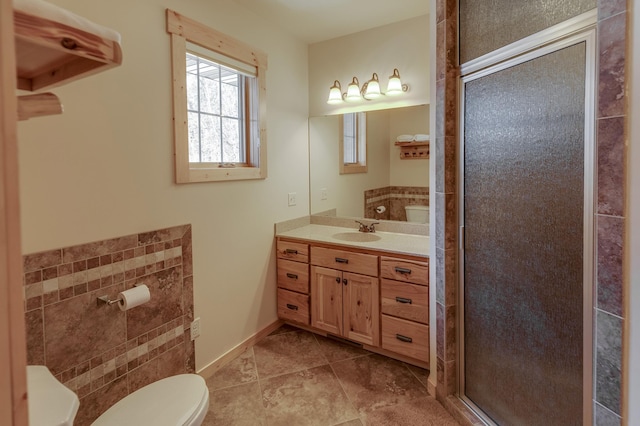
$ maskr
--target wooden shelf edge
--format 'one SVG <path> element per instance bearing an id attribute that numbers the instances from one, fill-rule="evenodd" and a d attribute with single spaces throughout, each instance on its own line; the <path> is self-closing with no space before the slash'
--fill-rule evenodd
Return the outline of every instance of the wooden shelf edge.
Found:
<path id="1" fill-rule="evenodd" d="M 52 93 L 41 93 L 32 95 L 18 96 L 18 118 L 20 121 L 27 120 L 31 118 L 52 115 L 62 114 L 63 110 L 63 107 L 58 97 Z"/>
<path id="2" fill-rule="evenodd" d="M 103 38 L 97 35 L 57 22 L 37 16 L 33 16 L 19 10 L 14 10 L 14 34 L 16 49 L 17 87 L 23 90 L 36 91 L 61 85 L 122 64 L 122 52 L 120 44 L 116 41 Z"/>
<path id="3" fill-rule="evenodd" d="M 420 146 L 427 146 L 429 145 L 429 141 L 411 142 L 402 142 L 396 141 L 394 144 L 397 146 L 403 147 Z"/>

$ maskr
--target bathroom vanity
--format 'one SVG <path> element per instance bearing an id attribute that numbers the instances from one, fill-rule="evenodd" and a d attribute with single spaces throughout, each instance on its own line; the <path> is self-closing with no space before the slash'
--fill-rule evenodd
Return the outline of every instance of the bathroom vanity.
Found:
<path id="1" fill-rule="evenodd" d="M 276 233 L 278 298 L 278 316 L 289 323 L 316 333 L 347 340 L 372 351 L 408 362 L 429 369 L 429 259 L 428 255 L 429 237 L 425 236 L 387 232 L 365 233 L 342 227 L 309 224 L 295 229 Z"/>

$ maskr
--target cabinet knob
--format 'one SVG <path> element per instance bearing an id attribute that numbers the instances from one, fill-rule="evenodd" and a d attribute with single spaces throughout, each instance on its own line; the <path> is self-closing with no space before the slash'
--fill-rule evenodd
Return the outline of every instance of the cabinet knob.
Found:
<path id="1" fill-rule="evenodd" d="M 339 283 L 341 282 L 341 278 L 340 277 L 336 277 L 336 282 Z"/>
<path id="2" fill-rule="evenodd" d="M 345 286 L 349 283 L 348 282 L 347 279 L 343 279 L 342 281 Z"/>

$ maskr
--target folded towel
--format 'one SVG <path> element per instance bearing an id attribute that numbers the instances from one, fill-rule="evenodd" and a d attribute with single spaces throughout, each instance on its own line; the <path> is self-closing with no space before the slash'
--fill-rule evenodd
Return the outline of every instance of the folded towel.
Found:
<path id="1" fill-rule="evenodd" d="M 430 136 L 426 134 L 417 134 L 413 136 L 413 140 L 417 142 L 429 141 L 430 140 Z"/>
<path id="2" fill-rule="evenodd" d="M 396 140 L 399 142 L 410 142 L 414 140 L 414 136 L 412 135 L 401 135 L 396 138 Z"/>

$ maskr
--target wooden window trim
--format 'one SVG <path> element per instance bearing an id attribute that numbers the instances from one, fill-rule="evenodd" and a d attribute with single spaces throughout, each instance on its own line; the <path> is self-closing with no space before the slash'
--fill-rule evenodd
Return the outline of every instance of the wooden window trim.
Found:
<path id="1" fill-rule="evenodd" d="M 173 96 L 173 124 L 176 173 L 176 183 L 261 179 L 265 179 L 267 175 L 266 99 L 266 81 L 267 55 L 240 41 L 210 28 L 205 25 L 179 14 L 171 9 L 166 9 L 167 31 L 171 37 L 172 78 Z M 186 79 L 185 59 L 187 50 L 187 41 L 255 67 L 258 91 L 259 150 L 249 140 L 246 147 L 247 163 L 230 168 L 218 167 L 218 163 L 189 163 Z M 251 123 L 248 116 L 245 121 L 246 129 L 250 130 Z"/>
<path id="2" fill-rule="evenodd" d="M 344 159 L 344 118 L 340 115 L 339 126 L 339 175 L 346 174 L 368 173 L 368 148 L 366 140 L 364 146 L 365 151 L 364 156 L 364 163 L 360 160 L 360 155 L 358 152 L 359 162 L 356 164 L 345 164 Z M 360 125 L 356 124 L 356 144 L 359 144 L 359 133 Z"/>

